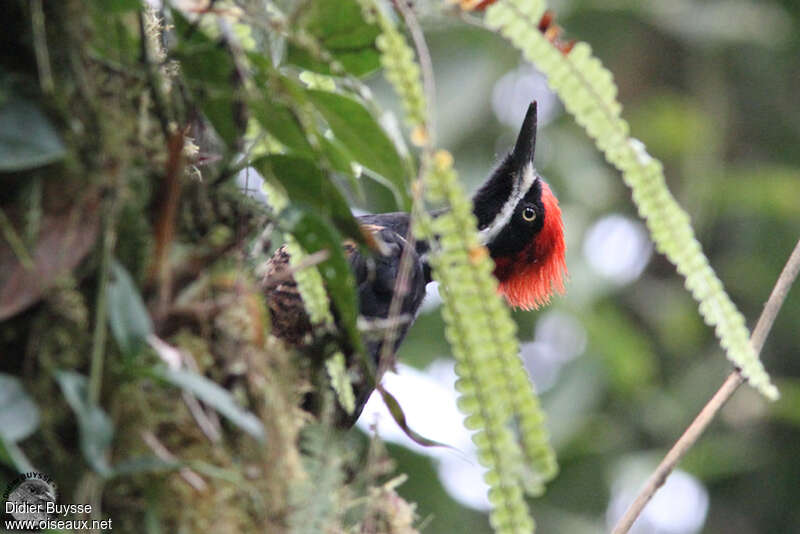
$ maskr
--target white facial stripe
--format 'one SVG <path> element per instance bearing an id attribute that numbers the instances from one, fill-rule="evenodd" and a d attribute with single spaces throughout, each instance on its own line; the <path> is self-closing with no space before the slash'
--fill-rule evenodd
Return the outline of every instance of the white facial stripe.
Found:
<path id="1" fill-rule="evenodd" d="M 522 174 L 522 179 L 515 181 L 510 196 L 492 222 L 479 232 L 479 238 L 482 245 L 488 245 L 510 221 L 515 209 L 517 205 L 527 194 L 537 178 L 532 163 L 528 163 L 524 168 Z"/>

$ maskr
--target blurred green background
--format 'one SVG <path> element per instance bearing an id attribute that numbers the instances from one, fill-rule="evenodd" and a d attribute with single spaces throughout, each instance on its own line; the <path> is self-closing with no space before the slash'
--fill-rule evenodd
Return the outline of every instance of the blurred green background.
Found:
<path id="1" fill-rule="evenodd" d="M 531 502 L 541 532 L 595 533 L 609 530 L 651 470 L 732 370 L 671 264 L 654 251 L 623 182 L 547 89 L 543 77 L 501 38 L 472 25 L 432 14 L 422 19 L 436 74 L 438 145 L 453 152 L 461 179 L 473 190 L 512 143 L 529 100 L 541 103 L 536 167 L 557 192 L 565 217 L 570 277 L 566 295 L 540 311 L 517 313 L 522 355 L 542 394 L 562 471 L 543 498 Z M 800 232 L 800 2 L 703 1 L 640 2 L 622 1 L 551 1 L 566 39 L 586 40 L 615 77 L 632 131 L 665 166 L 669 188 L 691 216 L 696 233 L 724 285 L 752 328 Z M 740 388 L 634 528 L 637 533 L 800 533 L 800 287 L 789 295 L 761 354 L 782 392 L 782 400 L 770 405 L 747 387 Z M 480 511 L 480 469 L 458 452 L 437 450 L 418 453 L 399 445 L 390 450 L 410 478 L 398 491 L 417 504 L 427 532 L 490 532 L 487 519 Z M 401 349 L 401 362 L 426 371 L 431 388 L 447 386 L 451 362 L 434 291 Z M 453 434 L 436 435 L 436 428 L 450 428 L 454 402 L 446 394 L 443 402 L 402 371 L 388 383 L 406 409 L 410 425 L 467 453 Z M 377 77 L 369 81 L 378 99 L 390 109 L 398 107 L 385 81 Z M 392 425 L 384 415 L 377 425 L 382 435 L 393 440 Z M 369 409 L 360 422 L 364 429 L 376 419 Z"/>

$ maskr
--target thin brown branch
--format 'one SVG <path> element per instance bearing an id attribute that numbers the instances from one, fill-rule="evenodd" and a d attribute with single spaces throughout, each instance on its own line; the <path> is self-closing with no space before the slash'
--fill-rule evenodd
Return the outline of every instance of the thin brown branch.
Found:
<path id="1" fill-rule="evenodd" d="M 614 527 L 612 534 L 624 534 L 628 532 L 654 494 L 665 482 L 669 475 L 702 434 L 722 407 L 744 381 L 738 369 L 730 375 L 681 436 L 647 480 L 635 499 Z M 760 352 L 786 297 L 800 270 L 800 240 L 798 242 L 784 267 L 759 318 L 751 337 L 751 342 L 756 353 Z"/>
<path id="2" fill-rule="evenodd" d="M 435 144 L 436 135 L 435 118 L 435 81 L 431 56 L 421 27 L 413 10 L 405 0 L 393 0 L 393 4 L 402 17 L 408 29 L 415 47 L 421 68 L 422 80 L 426 101 L 426 128 L 428 136 L 428 140 L 424 147 L 429 151 Z"/>
<path id="3" fill-rule="evenodd" d="M 391 365 L 397 331 L 396 320 L 400 314 L 402 303 L 408 291 L 413 255 L 416 251 L 416 239 L 412 230 L 415 211 L 421 208 L 423 190 L 421 177 L 427 172 L 427 167 L 432 158 L 433 145 L 435 138 L 435 130 L 432 104 L 435 97 L 435 84 L 431 58 L 424 35 L 413 11 L 403 0 L 394 0 L 393 4 L 400 14 L 411 34 L 420 64 L 424 90 L 427 104 L 425 130 L 428 132 L 422 147 L 423 153 L 417 181 L 412 186 L 412 210 L 411 223 L 405 238 L 406 242 L 401 255 L 400 264 L 388 315 L 390 326 L 385 333 L 379 359 L 376 379 L 380 381 L 382 374 Z"/>

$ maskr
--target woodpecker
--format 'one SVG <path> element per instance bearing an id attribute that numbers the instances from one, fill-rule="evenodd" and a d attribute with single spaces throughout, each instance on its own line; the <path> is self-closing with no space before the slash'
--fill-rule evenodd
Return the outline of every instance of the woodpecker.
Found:
<path id="1" fill-rule="evenodd" d="M 498 289 L 511 306 L 528 310 L 547 304 L 553 292 L 563 293 L 566 274 L 564 230 L 558 202 L 547 183 L 537 173 L 533 164 L 536 140 L 537 118 L 536 101 L 529 106 L 513 150 L 505 157 L 473 196 L 473 203 L 481 244 L 486 247 L 495 264 L 494 275 L 498 281 Z M 353 243 L 345 243 L 344 247 L 357 282 L 360 315 L 368 320 L 388 319 L 410 223 L 410 214 L 397 212 L 360 216 L 359 223 L 387 245 L 388 253 L 372 256 L 362 255 Z M 293 279 L 289 274 L 289 255 L 285 246 L 278 249 L 269 261 L 263 285 L 272 318 L 272 333 L 294 347 L 307 347 L 312 328 Z M 417 241 L 411 253 L 411 268 L 408 284 L 400 307 L 402 315 L 408 319 L 398 327 L 394 337 L 394 350 L 399 346 L 416 316 L 425 295 L 426 285 L 431 282 L 431 270 L 426 261 L 429 245 L 426 241 Z M 348 417 L 338 414 L 341 426 L 352 426 L 375 386 L 362 381 L 353 385 L 356 395 L 356 412 Z M 382 337 L 366 341 L 366 349 L 377 365 L 382 347 Z"/>

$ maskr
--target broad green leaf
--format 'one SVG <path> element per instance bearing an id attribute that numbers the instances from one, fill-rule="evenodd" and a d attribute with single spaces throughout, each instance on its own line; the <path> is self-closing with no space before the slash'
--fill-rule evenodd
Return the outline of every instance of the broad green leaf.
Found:
<path id="1" fill-rule="evenodd" d="M 351 155 L 346 150 L 342 144 L 337 139 L 329 139 L 325 137 L 320 137 L 321 148 L 331 165 L 333 170 L 352 177 L 354 173 L 351 163 L 353 159 Z"/>
<path id="2" fill-rule="evenodd" d="M 330 139 L 321 135 L 319 139 L 322 152 L 324 153 L 332 170 L 344 176 L 347 180 L 351 191 L 359 201 L 364 202 L 366 198 L 365 191 L 362 182 L 358 179 L 353 163 L 353 158 L 344 147 L 341 142 L 334 138 Z"/>
<path id="3" fill-rule="evenodd" d="M 110 476 L 112 471 L 107 458 L 114 431 L 113 424 L 103 409 L 99 406 L 89 401 L 87 380 L 84 376 L 72 371 L 58 371 L 55 377 L 67 402 L 77 417 L 80 436 L 80 446 L 85 459 L 96 472 L 104 476 Z"/>
<path id="4" fill-rule="evenodd" d="M 236 119 L 240 114 L 239 103 L 236 97 L 236 68 L 229 50 L 222 42 L 212 39 L 196 26 L 191 24 L 176 10 L 172 10 L 178 43 L 173 53 L 180 62 L 181 70 L 197 102 L 217 132 L 229 148 L 236 147 L 242 127 Z"/>
<path id="5" fill-rule="evenodd" d="M 121 351 L 126 355 L 134 355 L 145 345 L 147 336 L 151 334 L 153 329 L 152 322 L 136 286 L 127 270 L 119 262 L 114 261 L 112 265 L 112 278 L 108 287 L 108 320 L 113 335 Z"/>
<path id="6" fill-rule="evenodd" d="M 25 391 L 19 379 L 8 374 L 0 373 L 0 437 L 6 442 L 18 442 L 30 436 L 38 427 L 40 420 L 39 411 L 36 404 Z"/>
<path id="7" fill-rule="evenodd" d="M 299 26 L 307 33 L 314 37 L 318 44 L 336 60 L 341 63 L 344 70 L 356 76 L 363 76 L 376 70 L 380 67 L 379 55 L 374 42 L 380 31 L 376 25 L 368 23 L 364 20 L 361 7 L 356 0 L 340 0 L 336 2 L 328 1 L 314 2 L 308 5 L 298 19 Z M 287 61 L 307 69 L 326 74 L 332 74 L 329 64 L 316 58 L 310 51 L 290 42 L 288 47 Z"/>
<path id="8" fill-rule="evenodd" d="M 141 10 L 143 2 L 139 0 L 110 0 L 102 2 L 84 2 L 91 17 L 92 27 L 92 38 L 89 44 L 92 48 L 93 53 L 122 69 L 129 69 L 137 71 L 141 68 L 141 42 L 138 28 L 136 24 L 131 24 L 137 14 L 130 15 L 130 10 Z"/>
<path id="9" fill-rule="evenodd" d="M 322 276 L 333 305 L 336 309 L 339 321 L 347 334 L 353 349 L 357 352 L 363 354 L 363 346 L 357 326 L 358 304 L 355 290 L 356 284 L 353 274 L 343 253 L 341 236 L 320 216 L 297 205 L 293 205 L 281 212 L 280 229 L 291 234 L 308 254 L 327 249 L 330 254 L 329 258 L 318 265 L 319 271 Z"/>
<path id="10" fill-rule="evenodd" d="M 165 367 L 157 367 L 152 369 L 151 374 L 154 378 L 164 381 L 193 394 L 209 406 L 215 409 L 232 423 L 262 442 L 265 438 L 265 433 L 262 423 L 255 415 L 239 406 L 232 397 L 231 393 L 206 377 L 192 372 L 181 370 L 172 370 Z"/>
<path id="11" fill-rule="evenodd" d="M 313 150 L 305 136 L 300 124 L 287 106 L 269 100 L 268 95 L 250 102 L 250 111 L 259 124 L 290 150 L 298 154 L 309 157 L 313 157 Z"/>
<path id="12" fill-rule="evenodd" d="M 267 179 L 273 179 L 280 183 L 286 191 L 291 202 L 300 204 L 309 209 L 330 218 L 339 230 L 345 235 L 352 238 L 358 242 L 363 243 L 364 239 L 358 224 L 351 212 L 345 199 L 333 183 L 316 167 L 312 161 L 304 158 L 282 155 L 272 155 L 262 157 L 254 161 L 252 165 L 257 170 Z"/>
<path id="13" fill-rule="evenodd" d="M 330 50 L 332 57 L 341 63 L 345 71 L 360 77 L 367 75 L 375 71 L 380 65 L 379 54 L 372 46 L 361 50 L 352 52 L 344 50 Z M 328 75 L 334 75 L 328 63 L 316 59 L 308 50 L 289 44 L 287 62 L 297 65 L 306 69 Z"/>
<path id="14" fill-rule="evenodd" d="M 406 164 L 398 153 L 394 144 L 374 118 L 361 103 L 353 98 L 339 94 L 316 90 L 306 91 L 309 99 L 325 118 L 336 137 L 357 162 L 379 174 L 387 180 L 394 191 L 401 198 L 405 208 L 410 205 L 407 182 Z"/>
<path id="15" fill-rule="evenodd" d="M 0 108 L 0 172 L 15 172 L 42 166 L 59 160 L 64 157 L 66 150 L 57 132 L 48 119 L 33 102 L 13 97 L 5 101 Z"/>

